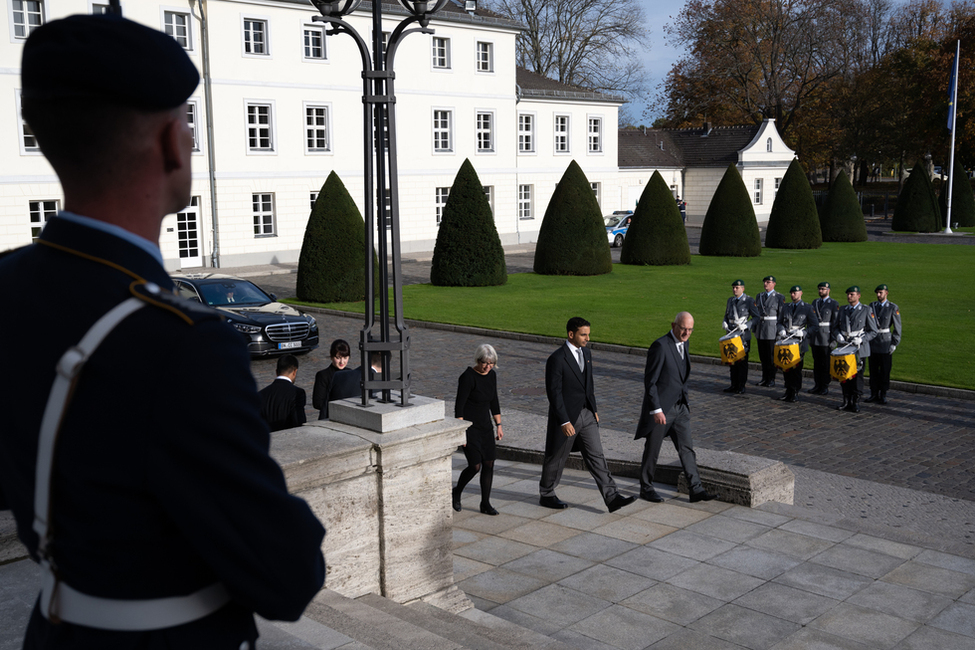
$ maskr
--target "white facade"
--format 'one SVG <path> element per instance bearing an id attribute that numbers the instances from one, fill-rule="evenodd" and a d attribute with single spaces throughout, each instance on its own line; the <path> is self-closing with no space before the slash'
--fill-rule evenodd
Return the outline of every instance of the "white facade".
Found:
<path id="1" fill-rule="evenodd" d="M 796 153 L 788 147 L 782 139 L 777 130 L 774 119 L 765 119 L 750 143 L 739 152 L 737 167 L 751 199 L 758 224 L 767 224 L 776 193 L 784 175 Z M 694 182 L 694 188 L 703 194 L 709 186 L 703 182 Z M 714 193 L 722 175 L 723 170 L 710 187 L 710 196 Z M 701 224 L 707 207 L 700 215 Z M 706 203 L 710 202 L 709 195 Z"/>
<path id="2" fill-rule="evenodd" d="M 363 209 L 362 78 L 359 52 L 349 35 L 324 36 L 324 25 L 311 20 L 317 13 L 307 0 L 121 0 L 125 17 L 170 33 L 182 43 L 202 74 L 207 66 L 211 83 L 201 83 L 189 101 L 199 146 L 194 158 L 193 201 L 185 212 L 165 218 L 159 241 L 167 269 L 212 265 L 231 266 L 297 261 L 313 196 L 333 169 Z M 454 12 L 430 21 L 435 35 L 410 34 L 396 51 L 396 114 L 402 251 L 432 250 L 437 236 L 438 209 L 465 157 L 470 159 L 489 194 L 502 244 L 534 241 L 551 193 L 571 160 L 576 160 L 597 187 L 604 212 L 620 208 L 616 137 L 618 102 L 602 100 L 558 100 L 518 92 L 515 76 L 515 24 Z M 75 13 L 90 13 L 108 0 L 3 0 L 9 37 L 0 49 L 0 152 L 0 250 L 27 244 L 63 199 L 56 176 L 24 129 L 19 116 L 19 62 L 27 31 L 24 16 L 36 9 L 44 22 Z M 520 150 L 519 125 L 526 115 L 534 122 L 532 150 Z M 371 14 L 359 12 L 347 19 L 367 40 L 371 31 Z M 384 11 L 389 31 L 405 16 Z"/>

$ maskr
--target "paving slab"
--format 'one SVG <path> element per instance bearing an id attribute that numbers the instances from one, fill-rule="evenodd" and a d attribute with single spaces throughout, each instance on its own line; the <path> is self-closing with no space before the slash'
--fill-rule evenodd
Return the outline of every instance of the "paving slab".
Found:
<path id="1" fill-rule="evenodd" d="M 801 563 L 799 559 L 776 552 L 745 546 L 739 546 L 710 559 L 707 563 L 766 580 L 770 580 Z"/>
<path id="2" fill-rule="evenodd" d="M 528 595 L 513 600 L 506 604 L 512 608 L 533 616 L 547 619 L 559 629 L 570 626 L 612 605 L 609 601 L 593 597 L 578 591 L 556 584 L 551 584 Z"/>
<path id="3" fill-rule="evenodd" d="M 593 563 L 584 559 L 547 549 L 540 549 L 510 562 L 503 564 L 502 568 L 538 578 L 547 582 L 556 582 L 591 567 Z"/>
<path id="4" fill-rule="evenodd" d="M 639 545 L 616 538 L 604 536 L 591 532 L 580 532 L 549 547 L 553 550 L 596 562 L 604 562 L 635 548 Z"/>
<path id="5" fill-rule="evenodd" d="M 904 618 L 917 623 L 927 623 L 953 602 L 950 598 L 892 583 L 877 581 L 850 597 L 846 602 Z"/>
<path id="6" fill-rule="evenodd" d="M 738 572 L 707 564 L 701 564 L 676 575 L 666 581 L 670 584 L 726 601 L 730 601 L 756 588 L 765 582 L 761 579 L 750 576 Z"/>
<path id="7" fill-rule="evenodd" d="M 906 560 L 878 552 L 852 547 L 845 542 L 836 545 L 809 559 L 810 562 L 877 579 L 887 574 L 903 564 Z"/>
<path id="8" fill-rule="evenodd" d="M 850 604 L 844 604 L 831 610 L 809 623 L 809 627 L 874 647 L 883 648 L 891 648 L 920 627 L 917 623 L 871 609 Z"/>
<path id="9" fill-rule="evenodd" d="M 487 536 L 475 542 L 460 547 L 453 552 L 458 555 L 497 566 L 526 555 L 538 549 L 534 546 L 497 537 Z"/>
<path id="10" fill-rule="evenodd" d="M 975 576 L 912 561 L 903 564 L 883 577 L 883 581 L 901 584 L 918 589 L 944 595 L 953 598 L 958 598 L 975 587 Z"/>
<path id="11" fill-rule="evenodd" d="M 732 542 L 690 532 L 686 530 L 678 530 L 678 531 L 655 541 L 650 544 L 653 548 L 697 560 L 703 561 L 732 549 L 736 544 Z"/>
<path id="12" fill-rule="evenodd" d="M 804 625 L 838 605 L 841 601 L 773 582 L 766 583 L 747 593 L 733 601 L 734 604 L 782 619 Z"/>
<path id="13" fill-rule="evenodd" d="M 924 550 L 915 557 L 916 562 L 923 563 L 954 571 L 975 575 L 975 560 L 937 551 L 929 550 Z"/>
<path id="14" fill-rule="evenodd" d="M 774 529 L 757 537 L 751 539 L 746 542 L 749 546 L 782 553 L 804 560 L 808 560 L 832 547 L 834 543 L 823 539 L 779 529 Z"/>
<path id="15" fill-rule="evenodd" d="M 604 562 L 611 566 L 633 572 L 658 581 L 662 581 L 700 564 L 699 561 L 684 557 L 646 546 L 640 546 Z"/>
<path id="16" fill-rule="evenodd" d="M 973 646 L 971 637 L 957 634 L 929 626 L 923 626 L 895 646 L 894 650 L 971 650 Z"/>
<path id="17" fill-rule="evenodd" d="M 793 568 L 774 578 L 774 582 L 839 600 L 844 600 L 871 584 L 873 580 L 864 576 L 849 573 L 821 565 L 806 562 Z"/>
<path id="18" fill-rule="evenodd" d="M 692 649 L 723 650 L 741 650 L 743 646 L 731 643 L 722 639 L 694 630 L 684 628 L 678 632 L 650 646 L 647 650 L 688 650 Z"/>
<path id="19" fill-rule="evenodd" d="M 970 638 L 975 647 L 975 605 L 960 603 L 954 603 L 949 605 L 929 622 L 930 626 L 959 634 Z"/>
<path id="20" fill-rule="evenodd" d="M 739 508 L 733 508 L 728 511 L 685 527 L 688 532 L 704 535 L 737 543 L 741 543 L 770 531 L 772 527 L 765 525 L 726 516 L 726 512 L 733 512 Z"/>
<path id="21" fill-rule="evenodd" d="M 641 650 L 647 646 L 676 632 L 680 629 L 677 625 L 653 616 L 618 605 L 612 605 L 569 627 L 573 630 L 622 650 Z"/>
<path id="22" fill-rule="evenodd" d="M 651 587 L 657 583 L 653 580 L 639 575 L 603 564 L 597 564 L 561 580 L 559 584 L 606 601 L 617 603 Z"/>
<path id="23" fill-rule="evenodd" d="M 464 580 L 455 583 L 463 591 L 469 595 L 484 599 L 496 604 L 503 604 L 516 598 L 523 596 L 543 587 L 547 584 L 544 580 L 504 569 L 497 568 L 491 570 L 478 573 Z"/>
<path id="24" fill-rule="evenodd" d="M 557 543 L 580 534 L 578 530 L 568 528 L 544 521 L 529 521 L 529 522 L 503 532 L 499 534 L 500 537 L 538 546 L 549 547 Z"/>
<path id="25" fill-rule="evenodd" d="M 813 628 L 805 627 L 772 646 L 771 650 L 876 650 L 871 646 L 865 645 L 852 640 L 830 634 Z"/>
<path id="26" fill-rule="evenodd" d="M 624 600 L 621 604 L 632 609 L 684 626 L 713 611 L 723 605 L 725 601 L 690 590 L 664 583 L 659 583 Z"/>
<path id="27" fill-rule="evenodd" d="M 708 634 L 754 650 L 763 650 L 786 638 L 801 628 L 798 624 L 732 604 L 727 604 L 692 623 L 690 627 Z"/>

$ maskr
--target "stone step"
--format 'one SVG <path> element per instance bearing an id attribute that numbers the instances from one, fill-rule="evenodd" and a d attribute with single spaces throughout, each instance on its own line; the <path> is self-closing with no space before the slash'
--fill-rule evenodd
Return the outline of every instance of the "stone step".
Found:
<path id="1" fill-rule="evenodd" d="M 457 622 L 468 629 L 478 629 L 485 638 L 510 650 L 579 650 L 575 647 L 521 626 L 483 611 L 472 608 L 458 614 L 451 613 L 423 602 L 417 602 L 410 605 L 410 609 L 419 609 L 437 619 Z M 481 648 L 475 645 L 471 648 Z"/>
<path id="2" fill-rule="evenodd" d="M 305 616 L 294 622 L 269 621 L 258 616 L 255 617 L 260 636 L 258 643 L 259 650 L 375 650 L 368 646 Z"/>
<path id="3" fill-rule="evenodd" d="M 375 650 L 464 650 L 464 645 L 440 636 L 411 622 L 375 608 L 366 602 L 350 599 L 328 589 L 322 589 L 306 609 L 305 616 Z"/>

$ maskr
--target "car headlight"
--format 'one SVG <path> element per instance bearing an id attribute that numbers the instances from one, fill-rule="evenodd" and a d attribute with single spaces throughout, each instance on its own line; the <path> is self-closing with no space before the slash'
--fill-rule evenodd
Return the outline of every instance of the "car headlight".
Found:
<path id="1" fill-rule="evenodd" d="M 253 334 L 258 333 L 262 331 L 262 327 L 238 322 L 234 321 L 229 321 L 231 325 L 239 331 L 246 334 Z"/>
<path id="2" fill-rule="evenodd" d="M 316 319 L 310 316 L 307 315 L 305 316 L 309 323 L 310 327 L 312 331 L 317 331 L 318 329 L 318 325 Z"/>

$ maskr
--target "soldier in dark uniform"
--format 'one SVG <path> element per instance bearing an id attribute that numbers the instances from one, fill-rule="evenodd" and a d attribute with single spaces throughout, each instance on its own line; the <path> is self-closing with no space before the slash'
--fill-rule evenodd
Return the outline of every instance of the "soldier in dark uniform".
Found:
<path id="1" fill-rule="evenodd" d="M 42 570 L 42 590 L 29 620 L 25 648 L 178 648 L 182 649 L 253 648 L 257 635 L 254 613 L 270 619 L 296 620 L 324 582 L 323 528 L 305 501 L 289 494 L 281 469 L 269 454 L 269 431 L 262 419 L 246 346 L 237 332 L 213 309 L 177 298 L 163 264 L 157 242 L 162 219 L 189 204 L 193 139 L 185 103 L 200 79 L 185 51 L 168 35 L 113 15 L 76 15 L 39 26 L 24 45 L 22 68 L 23 114 L 63 185 L 65 211 L 50 219 L 36 243 L 0 256 L 0 279 L 19 314 L 30 316 L 31 345 L 13 345 L 4 351 L 0 387 L 5 422 L 0 430 L 0 509 L 12 509 L 20 538 Z M 23 319 L 0 320 L 0 336 L 23 342 Z M 49 287 L 67 287 L 52 304 Z"/>
<path id="2" fill-rule="evenodd" d="M 814 364 L 814 387 L 807 392 L 818 395 L 826 395 L 831 378 L 829 369 L 830 355 L 830 338 L 832 322 L 839 308 L 838 302 L 830 297 L 830 282 L 822 282 L 818 284 L 819 298 L 813 301 L 810 307 L 811 311 L 807 333 L 812 352 Z"/>
<path id="3" fill-rule="evenodd" d="M 752 311 L 754 331 L 762 367 L 762 380 L 756 385 L 768 387 L 774 386 L 776 370 L 773 359 L 778 317 L 784 303 L 784 297 L 775 291 L 776 282 L 775 277 L 770 275 L 763 279 L 765 291 L 757 296 L 754 301 Z"/>
<path id="4" fill-rule="evenodd" d="M 843 402 L 836 410 L 845 410 L 857 413 L 860 411 L 858 403 L 863 391 L 863 362 L 871 356 L 871 341 L 877 334 L 876 318 L 871 308 L 860 303 L 860 287 L 853 285 L 846 290 L 848 305 L 841 307 L 836 317 L 835 323 L 831 330 L 832 339 L 836 346 L 851 344 L 856 348 L 856 375 L 841 383 Z"/>
<path id="5" fill-rule="evenodd" d="M 744 291 L 744 283 L 739 278 L 732 283 L 733 296 L 728 299 L 724 319 L 721 326 L 729 333 L 736 332 L 740 334 L 745 352 L 744 357 L 730 366 L 731 385 L 723 391 L 727 393 L 744 394 L 747 380 L 748 362 L 751 334 L 748 321 L 753 307 L 752 299 Z"/>
<path id="6" fill-rule="evenodd" d="M 888 294 L 888 288 L 886 284 L 880 284 L 876 289 L 877 300 L 870 305 L 876 318 L 878 333 L 871 343 L 871 354 L 869 363 L 870 381 L 870 396 L 864 401 L 886 404 L 890 381 L 890 374 L 892 363 L 892 355 L 901 340 L 901 318 L 898 306 L 887 300 Z"/>
<path id="7" fill-rule="evenodd" d="M 778 400 L 794 403 L 798 401 L 798 394 L 801 389 L 804 355 L 808 349 L 808 342 L 806 338 L 806 330 L 808 323 L 809 305 L 802 300 L 802 293 L 801 286 L 796 285 L 790 288 L 791 303 L 784 305 L 780 313 L 777 328 L 777 336 L 779 340 L 791 339 L 791 341 L 799 343 L 800 357 L 798 364 L 787 370 L 783 371 L 783 379 L 787 391 Z"/>

